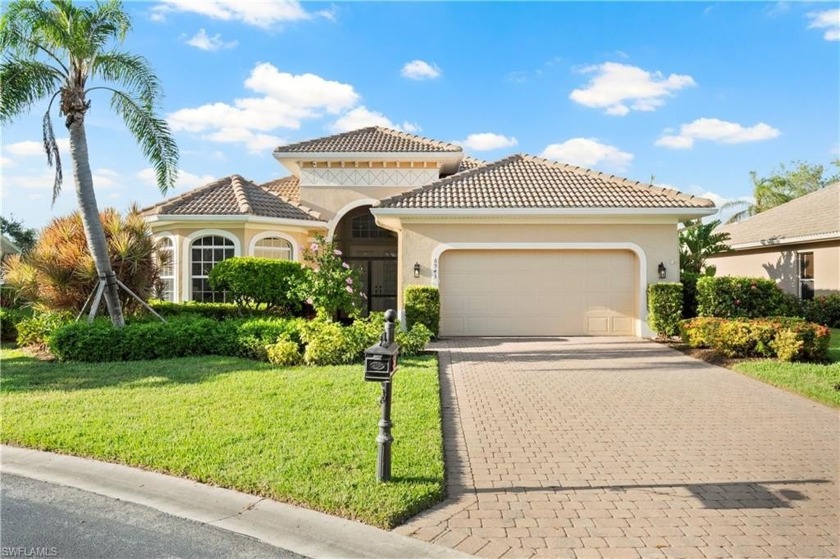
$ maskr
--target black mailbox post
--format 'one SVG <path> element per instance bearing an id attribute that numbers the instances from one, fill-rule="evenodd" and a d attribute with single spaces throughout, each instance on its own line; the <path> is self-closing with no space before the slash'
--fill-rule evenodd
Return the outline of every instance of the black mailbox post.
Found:
<path id="1" fill-rule="evenodd" d="M 392 422 L 390 418 L 392 390 L 392 378 L 397 369 L 397 361 L 399 350 L 399 346 L 394 340 L 396 312 L 390 309 L 385 312 L 385 327 L 380 343 L 370 347 L 365 351 L 365 381 L 380 382 L 382 386 L 382 394 L 381 398 L 382 414 L 378 424 L 379 432 L 376 439 L 378 446 L 376 477 L 379 482 L 389 481 L 391 476 L 391 444 L 393 440 L 391 433 Z"/>

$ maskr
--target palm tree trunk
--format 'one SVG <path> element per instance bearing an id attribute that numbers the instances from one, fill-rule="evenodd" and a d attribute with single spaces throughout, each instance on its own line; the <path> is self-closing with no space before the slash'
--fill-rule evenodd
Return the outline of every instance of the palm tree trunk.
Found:
<path id="1" fill-rule="evenodd" d="M 78 201 L 86 236 L 100 280 L 104 279 L 106 283 L 104 294 L 107 308 L 113 325 L 117 327 L 123 327 L 125 323 L 120 303 L 116 276 L 112 269 L 105 235 L 100 219 L 94 191 L 92 175 L 90 167 L 84 122 L 84 118 L 78 118 L 68 125 L 71 155 Z"/>

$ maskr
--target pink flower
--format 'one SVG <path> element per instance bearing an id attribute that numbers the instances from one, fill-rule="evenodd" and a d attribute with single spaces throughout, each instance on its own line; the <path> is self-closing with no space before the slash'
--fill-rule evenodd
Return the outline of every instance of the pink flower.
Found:
<path id="1" fill-rule="evenodd" d="M 354 292 L 352 287 L 348 285 L 345 288 L 347 292 L 352 294 Z"/>
<path id="2" fill-rule="evenodd" d="M 347 285 L 352 285 L 353 283 L 353 279 L 351 277 L 347 277 L 346 280 L 345 279 Z"/>
<path id="3" fill-rule="evenodd" d="M 335 249 L 333 252 L 335 256 L 342 256 L 342 251 Z"/>
<path id="4" fill-rule="evenodd" d="M 347 262 L 342 262 L 342 267 L 346 269 L 348 269 L 350 268 L 349 264 L 345 263 Z"/>
<path id="5" fill-rule="evenodd" d="M 314 241 L 310 246 L 310 250 L 314 252 L 318 250 L 320 248 L 318 243 L 314 243 Z"/>
<path id="6" fill-rule="evenodd" d="M 311 297 L 306 299 L 306 303 L 310 305 L 313 305 L 314 303 L 313 299 Z"/>
<path id="7" fill-rule="evenodd" d="M 361 293 L 361 297 L 364 299 L 367 299 L 367 297 L 365 293 Z"/>

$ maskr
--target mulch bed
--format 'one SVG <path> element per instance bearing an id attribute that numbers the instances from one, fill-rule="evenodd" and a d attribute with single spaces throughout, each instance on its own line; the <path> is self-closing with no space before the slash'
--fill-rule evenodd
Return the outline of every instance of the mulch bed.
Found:
<path id="1" fill-rule="evenodd" d="M 692 348 L 677 339 L 668 340 L 656 339 L 655 341 L 672 348 L 694 358 L 714 365 L 731 368 L 736 364 L 749 361 L 754 361 L 758 359 L 736 358 L 730 358 L 715 350 L 702 348 Z"/>

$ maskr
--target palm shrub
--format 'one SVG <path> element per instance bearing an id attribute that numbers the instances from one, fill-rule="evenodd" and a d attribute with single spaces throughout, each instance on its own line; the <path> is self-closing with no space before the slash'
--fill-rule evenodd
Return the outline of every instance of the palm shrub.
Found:
<path id="1" fill-rule="evenodd" d="M 35 246 L 25 255 L 14 255 L 6 260 L 4 274 L 5 282 L 17 290 L 19 297 L 52 311 L 80 311 L 98 284 L 99 278 L 96 266 L 88 248 L 83 219 L 78 211 L 69 215 L 53 219 L 42 232 Z M 155 258 L 155 245 L 149 228 L 136 206 L 123 217 L 115 209 L 107 209 L 100 214 L 100 222 L 104 231 L 110 264 L 118 279 L 142 299 L 147 299 L 152 293 L 154 284 L 159 278 L 159 267 Z M 138 302 L 124 291 L 120 291 L 121 306 L 130 311 L 137 310 Z"/>

